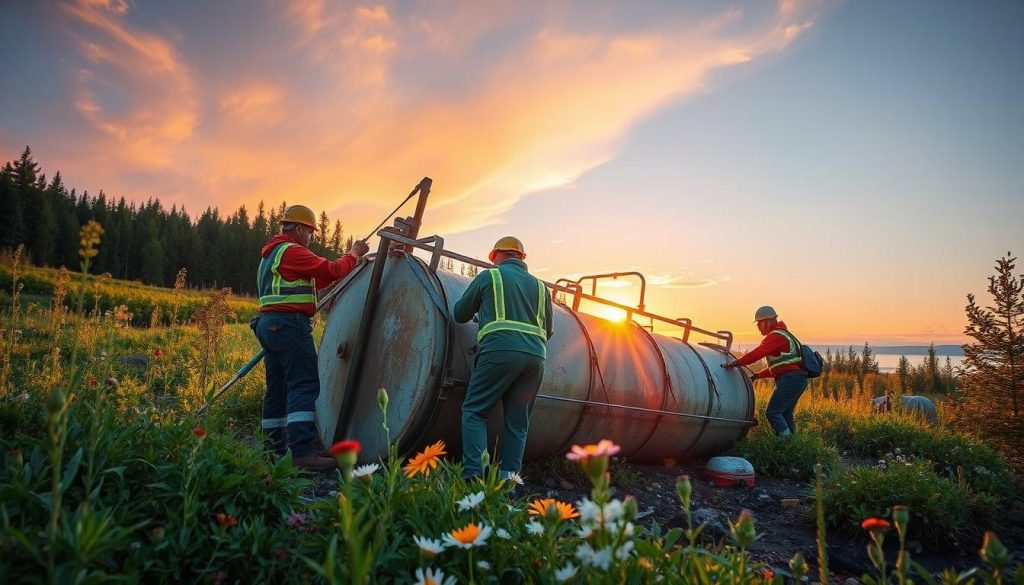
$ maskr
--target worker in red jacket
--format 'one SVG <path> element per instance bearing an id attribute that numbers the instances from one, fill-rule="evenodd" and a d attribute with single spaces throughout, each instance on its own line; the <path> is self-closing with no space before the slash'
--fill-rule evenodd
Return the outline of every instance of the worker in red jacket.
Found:
<path id="1" fill-rule="evenodd" d="M 721 365 L 728 369 L 751 364 L 763 358 L 767 360 L 767 368 L 751 375 L 752 380 L 760 378 L 775 378 L 775 387 L 767 405 L 765 415 L 777 435 L 784 437 L 797 432 L 793 417 L 796 404 L 808 385 L 807 373 L 802 366 L 801 344 L 778 317 L 776 311 L 770 306 L 761 306 L 755 313 L 755 322 L 764 338 L 758 347 L 738 358 Z"/>
<path id="2" fill-rule="evenodd" d="M 339 259 L 331 261 L 316 255 L 307 248 L 316 229 L 316 216 L 310 208 L 295 204 L 287 209 L 281 221 L 281 233 L 272 237 L 262 249 L 262 259 L 257 272 L 260 313 L 250 324 L 264 350 L 267 387 L 264 403 L 262 427 L 273 450 L 281 455 L 290 448 L 295 466 L 311 471 L 331 471 L 335 469 L 335 460 L 318 452 L 315 439 L 314 406 L 320 391 L 317 353 L 313 341 L 311 320 L 316 310 L 316 291 L 326 287 L 349 274 L 368 250 L 366 242 L 355 240 L 350 251 Z"/>

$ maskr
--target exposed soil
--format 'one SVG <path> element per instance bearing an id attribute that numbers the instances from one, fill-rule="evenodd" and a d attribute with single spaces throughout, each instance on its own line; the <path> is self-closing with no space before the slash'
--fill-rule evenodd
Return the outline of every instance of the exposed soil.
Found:
<path id="1" fill-rule="evenodd" d="M 684 465 L 660 466 L 627 465 L 617 481 L 613 470 L 613 496 L 634 496 L 643 517 L 639 522 L 646 525 L 656 522 L 663 527 L 686 527 L 686 522 L 675 491 L 675 479 L 682 474 L 690 474 L 692 487 L 692 516 L 695 524 L 706 523 L 704 534 L 715 542 L 728 536 L 728 520 L 735 520 L 743 509 L 749 509 L 753 514 L 757 530 L 762 536 L 749 547 L 752 557 L 773 567 L 777 574 L 788 575 L 788 562 L 796 552 L 800 551 L 812 566 L 816 567 L 817 552 L 813 514 L 812 483 L 757 477 L 753 488 L 717 486 L 701 476 L 702 461 Z M 589 486 L 571 473 L 560 472 L 550 461 L 528 465 L 524 470 L 527 492 L 574 502 L 589 494 Z M 873 571 L 865 551 L 867 538 L 829 534 L 827 552 L 833 579 L 841 582 Z M 976 542 L 965 550 L 930 552 L 914 541 L 907 542 L 912 559 L 936 573 L 951 567 L 960 570 L 979 565 L 980 534 Z M 1007 514 L 1008 523 L 999 532 L 1001 541 L 1013 551 L 1017 560 L 1024 563 L 1024 506 L 1019 502 Z M 889 559 L 895 559 L 895 549 L 889 553 Z"/>

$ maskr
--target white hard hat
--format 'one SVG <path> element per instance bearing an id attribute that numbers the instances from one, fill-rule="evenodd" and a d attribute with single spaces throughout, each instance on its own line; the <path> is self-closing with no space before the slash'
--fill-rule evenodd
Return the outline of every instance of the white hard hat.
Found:
<path id="1" fill-rule="evenodd" d="M 755 322 L 766 319 L 775 318 L 779 317 L 774 308 L 770 306 L 762 306 L 756 310 L 755 315 Z"/>

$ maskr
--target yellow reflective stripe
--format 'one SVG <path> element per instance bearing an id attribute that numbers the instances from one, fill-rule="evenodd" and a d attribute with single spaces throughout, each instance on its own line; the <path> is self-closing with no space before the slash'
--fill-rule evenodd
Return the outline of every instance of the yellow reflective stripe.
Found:
<path id="1" fill-rule="evenodd" d="M 543 329 L 545 325 L 544 318 L 545 320 L 545 312 L 546 308 L 545 297 L 546 289 L 543 283 L 540 279 L 537 279 L 538 285 L 538 293 L 539 291 L 538 299 L 537 322 L 537 326 Z"/>
<path id="2" fill-rule="evenodd" d="M 497 268 L 487 270 L 491 273 L 492 287 L 492 291 L 494 299 L 494 308 L 497 321 L 505 321 L 505 308 L 503 282 L 500 272 Z"/>
<path id="3" fill-rule="evenodd" d="M 514 331 L 526 334 L 536 335 L 546 340 L 546 333 L 544 329 L 540 327 L 526 323 L 515 321 L 505 320 L 507 321 L 496 321 L 489 323 L 482 327 L 478 333 L 477 338 L 478 343 L 485 335 L 498 331 Z"/>
<path id="4" fill-rule="evenodd" d="M 298 304 L 315 303 L 315 295 L 302 294 L 304 295 L 266 295 L 259 298 L 259 307 L 282 304 Z"/>

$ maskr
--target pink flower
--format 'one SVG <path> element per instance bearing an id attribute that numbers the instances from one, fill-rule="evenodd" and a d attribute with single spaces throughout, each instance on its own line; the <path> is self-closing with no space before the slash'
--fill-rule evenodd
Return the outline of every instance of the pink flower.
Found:
<path id="1" fill-rule="evenodd" d="M 621 446 L 614 444 L 611 440 L 603 439 L 596 445 L 592 444 L 583 446 L 573 445 L 570 452 L 566 454 L 566 458 L 570 460 L 579 461 L 589 459 L 595 457 L 608 457 L 616 454 L 621 450 Z"/>

